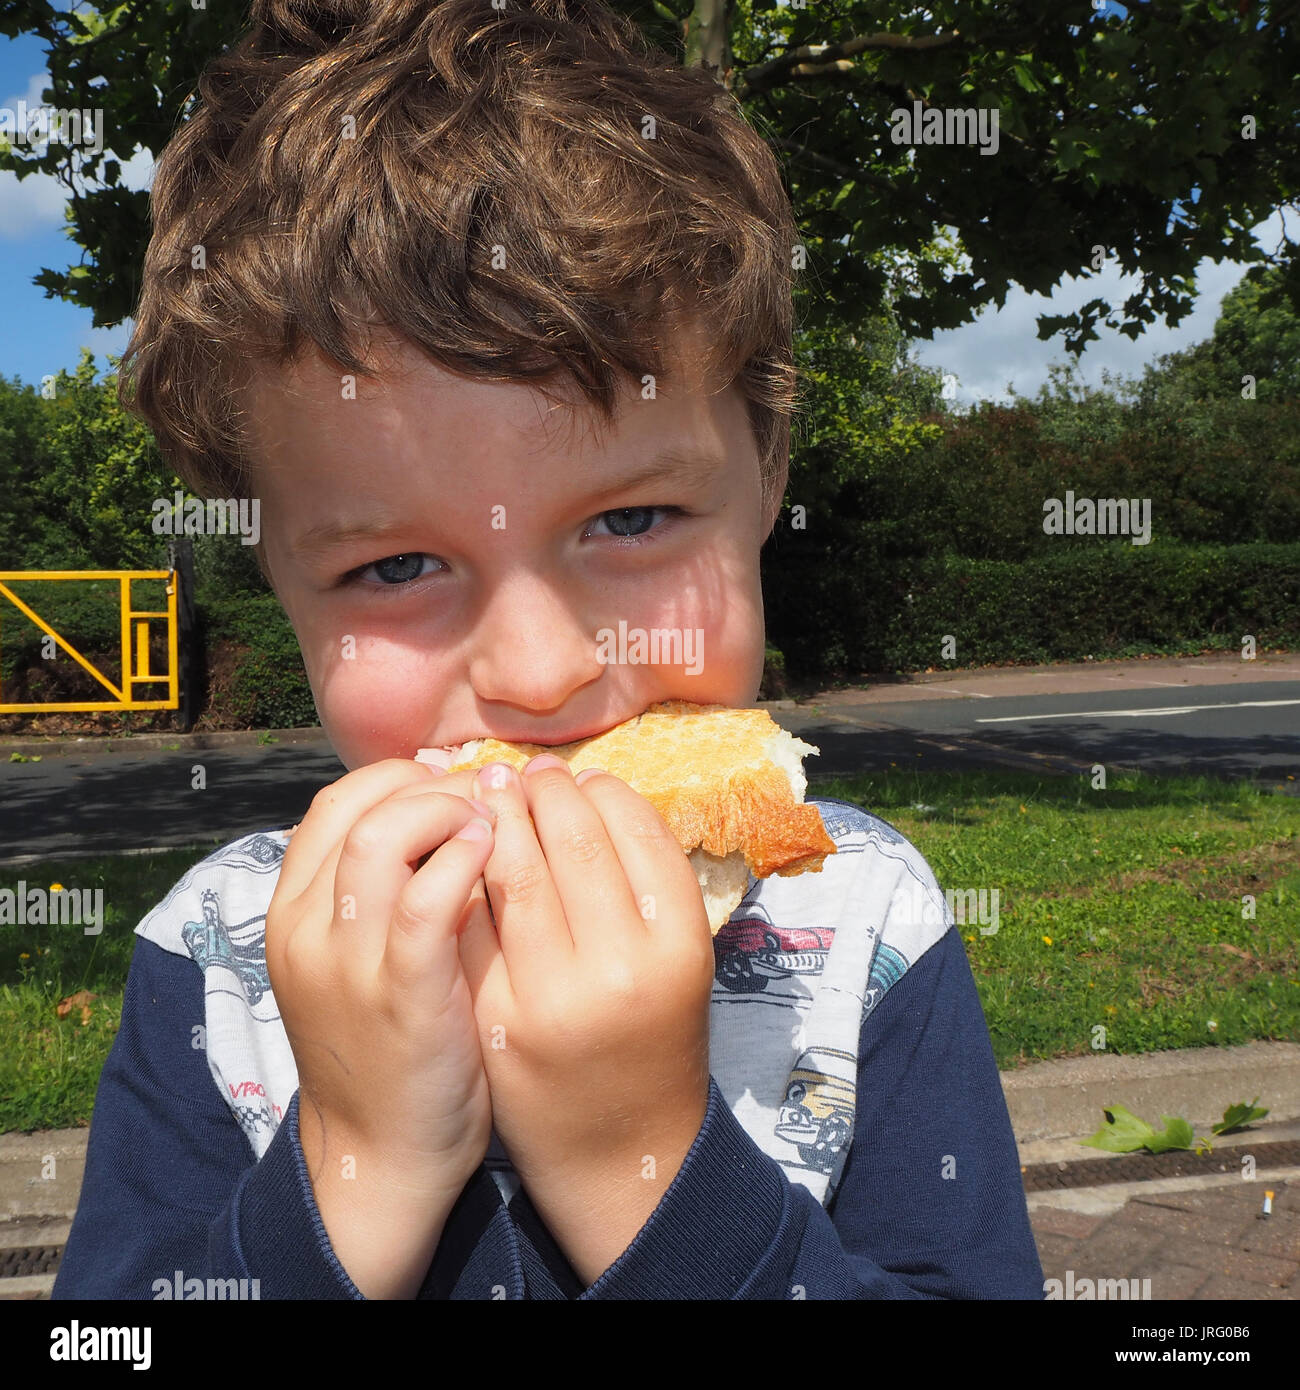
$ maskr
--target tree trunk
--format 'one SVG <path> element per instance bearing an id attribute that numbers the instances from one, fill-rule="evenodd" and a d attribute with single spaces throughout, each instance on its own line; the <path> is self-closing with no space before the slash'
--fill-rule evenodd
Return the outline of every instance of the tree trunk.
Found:
<path id="1" fill-rule="evenodd" d="M 172 538 L 168 544 L 168 565 L 173 571 L 178 588 L 177 596 L 179 704 L 172 721 L 181 732 L 188 732 L 196 722 L 202 701 L 203 666 L 200 636 L 197 630 L 194 596 L 194 575 L 193 542 L 188 536 Z"/>
<path id="2" fill-rule="evenodd" d="M 712 71 L 722 85 L 730 91 L 733 72 L 733 59 L 729 41 L 728 18 L 729 0 L 695 0 L 694 7 L 685 24 L 685 67 L 700 66 Z"/>

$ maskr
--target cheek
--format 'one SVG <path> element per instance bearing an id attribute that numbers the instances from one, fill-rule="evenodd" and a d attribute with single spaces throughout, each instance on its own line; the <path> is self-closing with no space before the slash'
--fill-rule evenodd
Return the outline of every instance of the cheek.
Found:
<path id="1" fill-rule="evenodd" d="M 364 641 L 352 634 L 343 634 L 328 651 L 318 651 L 308 669 L 320 719 L 340 759 L 351 768 L 389 757 L 409 757 L 426 734 L 431 710 L 438 705 L 441 680 L 424 658 L 404 648 Z"/>
<path id="2" fill-rule="evenodd" d="M 685 675 L 678 697 L 735 706 L 749 704 L 758 688 L 764 669 L 764 620 L 761 584 L 756 557 L 736 545 L 719 547 L 701 558 L 699 570 L 693 575 L 688 567 L 680 572 L 673 592 L 660 593 L 645 604 L 642 625 L 694 632 L 702 653 L 702 670 Z"/>

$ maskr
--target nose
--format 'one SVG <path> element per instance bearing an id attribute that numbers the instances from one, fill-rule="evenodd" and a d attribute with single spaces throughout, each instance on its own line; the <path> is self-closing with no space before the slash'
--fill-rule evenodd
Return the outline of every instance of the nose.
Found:
<path id="1" fill-rule="evenodd" d="M 478 622 L 472 640 L 469 674 L 471 686 L 481 700 L 508 704 L 540 714 L 559 708 L 579 689 L 599 678 L 604 668 L 598 660 L 594 628 L 588 631 L 561 589 L 532 572 L 518 571 L 497 581 Z"/>

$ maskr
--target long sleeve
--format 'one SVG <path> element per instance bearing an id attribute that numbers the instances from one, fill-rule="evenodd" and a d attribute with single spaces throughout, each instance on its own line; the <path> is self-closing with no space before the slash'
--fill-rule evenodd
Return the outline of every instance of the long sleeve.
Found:
<path id="1" fill-rule="evenodd" d="M 1042 1299 L 1042 1272 L 1028 1219 L 1014 1138 L 974 981 L 958 932 L 952 928 L 886 994 L 861 1028 L 854 1141 L 828 1209 L 755 1144 L 727 1107 L 713 1080 L 705 1123 L 677 1178 L 628 1250 L 591 1286 L 578 1294 L 562 1260 L 560 1281 L 551 1278 L 556 1259 L 522 1194 L 512 1203 L 525 1245 L 543 1252 L 526 1257 L 530 1297 L 645 1299 Z"/>
<path id="2" fill-rule="evenodd" d="M 192 1280 L 247 1281 L 242 1296 L 266 1299 L 358 1299 L 362 1296 L 334 1254 L 314 1200 L 297 1132 L 297 1092 L 260 1162 L 214 1084 L 202 1047 L 193 1046 L 204 1020 L 203 976 L 194 963 L 142 939 L 137 942 L 127 981 L 121 1026 L 97 1088 L 81 1197 L 52 1295 L 55 1299 L 147 1299 L 174 1296 Z M 481 1167 L 453 1210 L 419 1298 L 523 1297 L 523 1278 L 509 1217 L 489 1173 Z M 225 1297 L 241 1296 L 227 1283 Z"/>

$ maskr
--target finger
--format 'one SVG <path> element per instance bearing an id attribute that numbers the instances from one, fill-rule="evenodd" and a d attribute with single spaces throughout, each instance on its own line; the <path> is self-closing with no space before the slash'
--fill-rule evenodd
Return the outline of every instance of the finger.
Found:
<path id="1" fill-rule="evenodd" d="M 451 859 L 453 865 L 470 858 L 479 866 L 461 891 L 455 873 L 434 873 L 411 890 L 419 859 L 437 851 L 482 814 L 467 800 L 430 790 L 424 797 L 392 798 L 369 810 L 351 827 L 341 843 L 333 875 L 320 873 L 311 892 L 322 893 L 327 882 L 333 883 L 328 906 L 339 949 L 375 962 L 383 956 L 390 923 L 417 936 L 427 936 L 426 917 L 446 928 L 447 917 L 436 897 L 437 888 L 450 886 L 459 894 L 449 908 L 453 924 L 487 858 L 491 838 L 463 841 Z"/>
<path id="2" fill-rule="evenodd" d="M 472 888 L 464 925 L 459 938 L 461 962 L 479 1022 L 481 1039 L 485 1046 L 493 1045 L 492 1029 L 504 1020 L 480 1016 L 480 998 L 486 988 L 493 999 L 512 1000 L 513 994 L 508 967 L 492 916 L 483 878 L 479 877 Z"/>
<path id="3" fill-rule="evenodd" d="M 476 910 L 475 894 L 492 847 L 492 827 L 467 804 L 456 798 L 446 798 L 468 813 L 462 828 L 434 848 L 426 863 L 402 885 L 387 916 L 381 967 L 390 980 L 407 989 L 429 980 L 438 990 L 424 996 L 423 1003 L 435 1010 L 457 984 L 460 972 L 458 938 Z M 477 911 L 486 911 L 479 889 Z M 408 816 L 415 812 L 415 806 L 398 809 Z M 462 812 L 452 811 L 453 818 L 460 819 Z"/>
<path id="4" fill-rule="evenodd" d="M 444 774 L 411 760 L 388 759 L 353 771 L 318 792 L 306 814 L 288 843 L 277 884 L 277 892 L 299 897 L 315 879 L 326 860 L 333 854 L 352 825 L 368 810 L 403 788 L 426 789 Z"/>
<path id="5" fill-rule="evenodd" d="M 475 773 L 472 768 L 455 773 L 440 774 L 435 788 L 439 793 L 459 796 L 468 801 L 473 799 L 472 783 Z M 425 795 L 429 788 L 418 783 L 401 789 L 393 794 L 391 800 L 401 800 L 408 797 Z"/>
<path id="6" fill-rule="evenodd" d="M 628 879 L 598 808 L 579 789 L 569 768 L 550 754 L 531 760 L 522 777 L 538 841 L 555 884 L 575 947 L 579 952 L 619 947 L 617 938 L 625 936 L 630 925 L 640 933 L 639 916 Z"/>
<path id="7" fill-rule="evenodd" d="M 518 773 L 506 764 L 492 764 L 480 770 L 474 781 L 475 795 L 496 812 L 494 850 L 483 873 L 500 943 L 512 978 L 521 990 L 527 988 L 525 981 L 552 959 L 556 951 L 573 952 L 573 942 L 561 902 L 530 817 L 526 797 Z"/>
<path id="8" fill-rule="evenodd" d="M 453 773 L 447 773 L 435 770 L 436 781 L 435 789 L 441 793 L 461 796 L 467 799 L 473 797 L 472 786 L 475 770 L 466 769 Z M 429 787 L 417 782 L 402 788 L 392 794 L 396 798 L 423 794 Z"/>
<path id="9" fill-rule="evenodd" d="M 620 779 L 601 770 L 589 769 L 576 778 L 577 786 L 600 815 L 626 877 L 638 914 L 649 930 L 660 933 L 681 930 L 698 936 L 700 919 L 707 929 L 707 916 L 699 884 L 686 853 L 651 803 Z"/>

